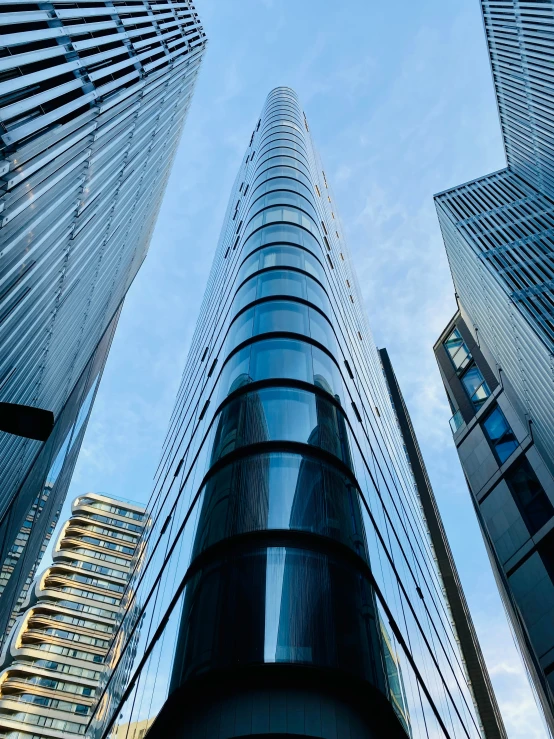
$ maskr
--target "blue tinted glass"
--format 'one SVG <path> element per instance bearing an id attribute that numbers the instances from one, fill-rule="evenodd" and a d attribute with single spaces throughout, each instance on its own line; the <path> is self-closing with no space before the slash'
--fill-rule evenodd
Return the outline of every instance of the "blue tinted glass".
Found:
<path id="1" fill-rule="evenodd" d="M 310 333 L 311 337 L 323 345 L 337 357 L 339 354 L 336 338 L 331 326 L 325 317 L 320 313 L 310 307 Z"/>
<path id="2" fill-rule="evenodd" d="M 260 251 L 260 256 L 261 260 L 260 269 L 277 266 L 289 266 L 301 269 L 303 266 L 303 260 L 302 251 L 295 247 L 283 245 L 278 245 L 267 247 Z"/>
<path id="3" fill-rule="evenodd" d="M 309 279 L 307 281 L 307 300 L 312 303 L 329 315 L 331 311 L 329 300 L 323 288 L 313 280 Z"/>
<path id="4" fill-rule="evenodd" d="M 252 379 L 249 374 L 250 355 L 251 347 L 247 346 L 232 356 L 230 360 L 226 363 L 219 380 L 219 391 L 218 402 L 221 402 L 226 395 L 245 384 L 252 381 Z"/>
<path id="5" fill-rule="evenodd" d="M 483 423 L 484 430 L 492 444 L 497 457 L 501 464 L 506 460 L 519 445 L 517 440 L 512 430 L 500 409 L 497 406 L 488 416 Z"/>
<path id="6" fill-rule="evenodd" d="M 254 332 L 256 335 L 273 331 L 286 331 L 305 335 L 309 335 L 308 309 L 305 305 L 288 301 L 273 301 L 256 306 L 256 315 L 254 327 Z"/>
<path id="7" fill-rule="evenodd" d="M 252 336 L 254 320 L 255 308 L 250 308 L 238 316 L 231 325 L 227 336 L 225 353 L 229 353 L 234 348 L 244 341 Z"/>
<path id="8" fill-rule="evenodd" d="M 494 442 L 498 440 L 509 430 L 511 430 L 504 416 L 501 412 L 499 408 L 495 408 L 491 414 L 486 419 L 483 424 L 484 427 L 490 440 Z"/>
<path id="9" fill-rule="evenodd" d="M 300 273 L 283 270 L 273 270 L 262 274 L 258 278 L 258 297 L 264 297 L 276 295 L 288 295 L 306 299 L 306 277 Z"/>
<path id="10" fill-rule="evenodd" d="M 314 384 L 333 395 L 342 402 L 344 398 L 344 392 L 342 380 L 339 370 L 333 360 L 324 352 L 316 347 L 313 347 L 312 355 L 313 353 Z"/>
<path id="11" fill-rule="evenodd" d="M 252 347 L 251 372 L 253 379 L 258 380 L 273 378 L 290 378 L 312 383 L 312 367 L 310 346 L 301 342 L 287 339 L 272 339 L 255 343 Z"/>

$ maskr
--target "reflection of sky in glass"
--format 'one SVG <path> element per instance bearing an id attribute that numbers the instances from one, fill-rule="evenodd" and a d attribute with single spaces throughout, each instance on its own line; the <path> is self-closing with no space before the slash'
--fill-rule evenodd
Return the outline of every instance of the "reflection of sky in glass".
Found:
<path id="1" fill-rule="evenodd" d="M 275 662 L 277 658 L 277 646 L 284 574 L 286 553 L 285 547 L 268 548 L 267 553 L 266 578 L 265 623 L 264 656 L 264 662 Z"/>

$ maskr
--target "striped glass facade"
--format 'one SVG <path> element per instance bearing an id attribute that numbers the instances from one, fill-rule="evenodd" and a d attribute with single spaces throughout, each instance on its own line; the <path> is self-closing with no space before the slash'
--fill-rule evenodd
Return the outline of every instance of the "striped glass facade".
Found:
<path id="1" fill-rule="evenodd" d="M 38 494 L 52 484 L 49 469 L 65 482 L 54 487 L 52 511 L 35 518 L 30 540 L 43 539 L 67 490 L 70 468 L 59 465 L 68 442 L 67 429 L 86 421 L 101 369 L 122 302 L 147 252 L 148 246 L 190 101 L 206 40 L 193 4 L 187 1 L 92 0 L 77 4 L 61 0 L 37 4 L 12 0 L 0 3 L 0 379 L 0 401 L 36 406 L 52 411 L 57 421 L 51 445 L 1 432 L 0 437 L 0 561 L 2 588 L 17 588 L 26 580 L 25 572 L 12 587 L 5 576 L 22 554 L 12 548 Z M 31 558 L 25 566 L 30 573 L 36 559 Z M 76 399 L 76 387 L 87 384 Z M 91 362 L 96 365 L 94 377 L 90 375 Z"/>
<path id="2" fill-rule="evenodd" d="M 452 410 L 451 427 L 499 587 L 538 699 L 554 736 L 554 564 L 550 532 L 554 519 L 554 67 L 554 0 L 481 0 L 484 23 L 507 163 L 508 167 L 434 196 L 459 307 L 434 348 Z"/>
<path id="3" fill-rule="evenodd" d="M 377 352 L 369 330 L 332 195 L 296 94 L 287 87 L 271 91 L 254 130 L 235 183 L 148 507 L 152 520 L 144 569 L 132 581 L 133 594 L 117 645 L 108 656 L 111 676 L 90 727 L 92 737 L 120 737 L 121 727 L 153 722 L 148 737 L 328 736 L 371 737 L 482 737 L 416 488 Z M 126 690 L 110 691 L 110 684 L 126 671 L 125 654 L 140 625 L 139 641 Z"/>

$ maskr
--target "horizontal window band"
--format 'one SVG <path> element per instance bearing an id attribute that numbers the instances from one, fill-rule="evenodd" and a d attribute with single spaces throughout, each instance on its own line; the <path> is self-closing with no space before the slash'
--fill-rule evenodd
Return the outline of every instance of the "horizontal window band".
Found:
<path id="1" fill-rule="evenodd" d="M 361 488 L 352 469 L 337 457 L 323 449 L 303 442 L 277 440 L 275 441 L 266 441 L 253 443 L 230 452 L 216 461 L 205 474 L 195 496 L 195 501 L 208 481 L 221 470 L 230 465 L 243 459 L 273 453 L 289 453 L 305 458 L 317 459 L 336 469 L 347 478 L 357 490 L 362 498 Z"/>
<path id="2" fill-rule="evenodd" d="M 331 358 L 339 370 L 342 378 L 342 373 L 337 359 L 326 347 L 310 337 L 303 334 L 298 334 L 287 332 L 268 332 L 250 338 L 242 342 L 229 353 L 222 364 L 221 371 L 230 359 L 241 350 L 256 343 L 270 339 L 287 339 L 299 341 L 310 345 L 322 350 L 325 354 Z M 214 385 L 214 390 L 220 380 L 218 375 L 218 380 Z"/>
<path id="3" fill-rule="evenodd" d="M 278 379 L 273 378 L 269 379 L 256 381 L 238 388 L 228 395 L 219 405 L 214 413 L 214 418 L 216 418 L 226 406 L 241 396 L 268 388 L 285 388 L 302 390 L 322 398 L 327 401 L 345 414 L 345 409 L 336 398 L 318 386 L 300 380 L 290 379 Z"/>
<path id="4" fill-rule="evenodd" d="M 295 223 L 290 221 L 277 221 L 269 223 L 263 224 L 257 228 L 248 235 L 247 240 L 251 238 L 254 234 L 258 232 L 262 229 L 267 227 L 274 226 L 282 225 L 294 227 L 300 229 L 304 232 L 310 235 L 318 244 L 323 251 L 323 246 L 314 233 L 306 228 L 300 224 Z M 246 240 L 243 244 L 243 247 L 246 242 Z"/>
<path id="5" fill-rule="evenodd" d="M 336 338 L 336 333 L 332 324 L 328 317 L 322 309 L 305 299 L 293 296 L 276 295 L 278 296 L 265 296 L 249 303 L 242 308 L 240 310 L 233 318 L 229 325 L 229 329 L 238 318 L 248 310 L 262 304 L 274 302 L 290 302 L 299 304 L 315 310 L 326 319 Z M 295 336 L 304 336 L 311 338 L 306 334 L 295 334 Z M 266 335 L 265 334 L 256 334 L 257 336 Z M 337 343 L 340 345 L 337 338 Z M 292 334 L 294 332 L 288 332 Z"/>
<path id="6" fill-rule="evenodd" d="M 238 555 L 246 553 L 255 548 L 289 548 L 313 552 L 318 554 L 327 555 L 343 560 L 371 581 L 372 577 L 371 569 L 367 561 L 354 552 L 351 548 L 331 537 L 311 532 L 292 529 L 263 529 L 235 535 L 219 541 L 197 555 L 191 562 L 184 576 L 185 586 L 203 568 L 230 555 Z"/>
<path id="7" fill-rule="evenodd" d="M 301 250 L 314 257 L 323 269 L 323 264 L 319 257 L 304 246 L 292 242 L 280 241 L 269 242 L 258 247 L 246 255 L 239 265 L 239 270 L 247 260 L 254 254 L 269 247 L 282 246 L 292 247 Z M 247 244 L 248 240 L 243 244 L 243 248 Z M 287 268 L 285 264 L 282 268 Z M 295 269 L 292 266 L 291 269 Z M 245 280 L 241 285 L 244 284 Z"/>
<path id="8" fill-rule="evenodd" d="M 312 195 L 311 201 L 308 196 L 300 194 L 296 191 L 282 187 L 279 187 L 274 190 L 268 190 L 251 201 L 248 207 L 248 211 L 255 207 L 257 202 L 268 195 L 278 192 L 289 192 L 294 195 L 304 199 L 309 205 L 313 207 L 315 213 L 318 214 L 315 205 L 315 199 Z M 279 203 L 276 199 L 276 202 L 261 209 L 256 213 L 262 212 L 266 209 L 272 207 L 294 207 L 305 212 L 303 208 L 300 206 L 285 202 Z"/>
<path id="9" fill-rule="evenodd" d="M 264 267 L 246 278 L 239 284 L 235 291 L 233 298 L 234 299 L 241 288 L 249 282 L 259 275 L 277 271 L 292 272 L 306 276 L 318 284 L 326 294 L 327 298 L 329 298 L 328 290 L 326 288 L 315 276 L 305 270 L 297 267 L 285 265 L 276 265 L 274 266 Z"/>

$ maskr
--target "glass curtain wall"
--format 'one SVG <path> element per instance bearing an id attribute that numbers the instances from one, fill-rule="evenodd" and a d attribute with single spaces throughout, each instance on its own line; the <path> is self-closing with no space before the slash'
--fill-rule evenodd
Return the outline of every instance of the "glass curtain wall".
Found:
<path id="1" fill-rule="evenodd" d="M 270 92 L 236 180 L 149 503 L 152 524 L 144 567 L 132 581 L 129 608 L 108 658 L 110 667 L 90 729 L 92 737 L 119 737 L 126 727 L 152 724 L 148 736 L 243 736 L 293 733 L 326 737 L 326 727 L 346 722 L 355 737 L 481 737 L 417 495 L 375 346 L 367 323 L 333 199 L 296 93 L 285 87 Z M 109 689 L 126 672 L 125 689 Z M 134 649 L 131 669 L 125 652 Z"/>

